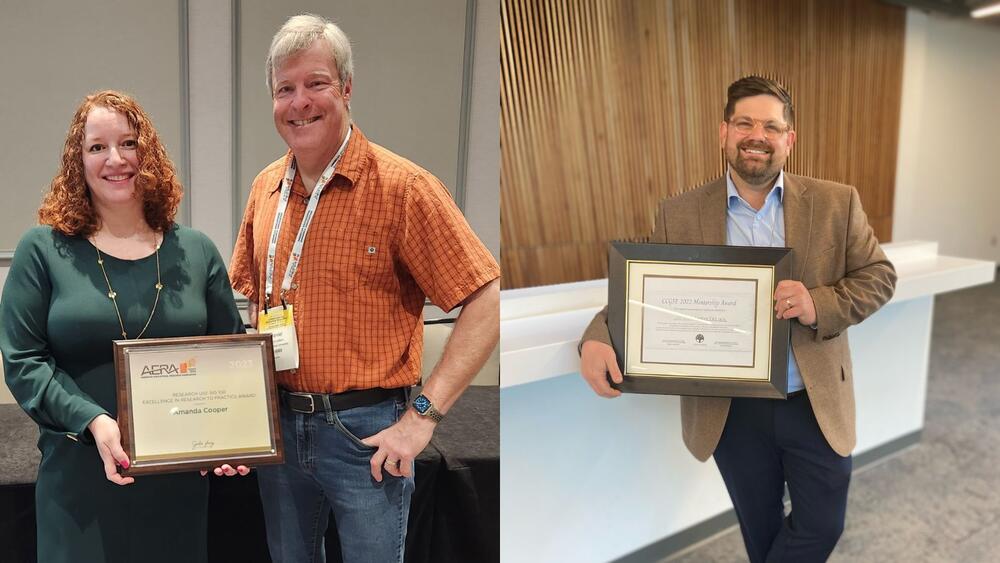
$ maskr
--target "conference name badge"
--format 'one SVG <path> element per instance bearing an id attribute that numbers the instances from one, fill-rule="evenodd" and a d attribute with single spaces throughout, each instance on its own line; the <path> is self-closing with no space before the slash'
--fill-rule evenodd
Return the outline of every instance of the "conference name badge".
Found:
<path id="1" fill-rule="evenodd" d="M 268 333 L 272 335 L 275 369 L 277 371 L 299 368 L 299 354 L 293 314 L 293 304 L 286 307 L 276 307 L 259 311 L 257 328 L 259 333 Z"/>

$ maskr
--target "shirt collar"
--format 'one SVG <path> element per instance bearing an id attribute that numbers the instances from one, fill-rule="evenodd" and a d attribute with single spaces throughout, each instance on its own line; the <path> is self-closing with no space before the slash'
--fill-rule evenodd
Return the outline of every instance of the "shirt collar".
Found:
<path id="1" fill-rule="evenodd" d="M 748 205 L 739 195 L 731 176 L 732 174 L 731 169 L 727 168 L 726 178 L 727 194 L 727 207 L 732 210 L 736 204 L 741 201 Z M 783 170 L 781 170 L 771 190 L 768 194 L 765 200 L 765 206 L 768 200 L 776 198 L 779 203 L 783 202 L 783 196 L 784 188 L 783 186 L 784 174 Z"/>
<path id="2" fill-rule="evenodd" d="M 343 176 L 348 180 L 348 184 L 341 186 L 345 189 L 352 188 L 360 176 L 361 170 L 366 161 L 365 156 L 368 150 L 368 140 L 353 122 L 350 124 L 351 132 L 346 149 L 335 169 L 334 177 Z M 283 176 L 294 156 L 289 148 L 286 153 L 279 180 L 271 188 L 271 192 L 278 191 L 281 187 Z M 300 179 L 298 171 L 295 178 Z"/>

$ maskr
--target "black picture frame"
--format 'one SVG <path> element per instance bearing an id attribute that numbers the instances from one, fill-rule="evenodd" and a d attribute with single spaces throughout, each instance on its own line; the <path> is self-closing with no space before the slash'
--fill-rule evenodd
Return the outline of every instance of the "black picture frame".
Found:
<path id="1" fill-rule="evenodd" d="M 789 320 L 776 320 L 773 308 L 773 294 L 777 283 L 790 277 L 790 249 L 782 247 L 760 247 L 612 242 L 609 249 L 608 306 L 608 326 L 612 342 L 623 377 L 623 383 L 611 385 L 622 392 L 633 393 L 723 397 L 787 398 L 787 364 L 789 349 Z M 756 272 L 769 271 L 770 293 L 769 306 L 755 308 L 756 323 L 766 325 L 770 331 L 770 354 L 766 378 L 743 379 L 716 374 L 727 369 L 707 364 L 696 366 L 697 375 L 672 373 L 666 368 L 663 373 L 641 373 L 626 367 L 626 348 L 630 340 L 642 336 L 628 334 L 626 325 L 629 294 L 629 269 L 639 263 L 668 277 L 685 266 L 694 265 L 733 272 L 733 268 Z"/>

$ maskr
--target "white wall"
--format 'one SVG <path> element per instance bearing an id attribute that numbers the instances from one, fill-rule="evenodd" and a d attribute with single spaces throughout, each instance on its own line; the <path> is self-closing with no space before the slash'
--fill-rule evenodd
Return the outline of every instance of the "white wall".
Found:
<path id="1" fill-rule="evenodd" d="M 499 190 L 500 168 L 500 144 L 499 133 L 500 111 L 500 74 L 499 70 L 500 14 L 499 0 L 479 0 L 476 12 L 476 24 L 470 116 L 470 124 L 466 178 L 465 216 L 473 228 L 490 250 L 496 260 L 500 260 L 500 201 Z"/>
<path id="2" fill-rule="evenodd" d="M 941 253 L 991 260 L 1000 260 L 1000 221 L 997 217 L 1000 206 L 1000 177 L 996 172 L 1000 146 L 1000 27 L 931 15 L 910 9 L 907 13 L 907 23 L 899 147 L 894 212 L 893 241 L 918 239 L 939 241 Z"/>
<path id="3" fill-rule="evenodd" d="M 190 2 L 188 14 L 190 145 L 190 179 L 186 196 L 191 208 L 191 225 L 208 235 L 214 242 L 227 263 L 231 256 L 234 243 L 234 226 L 240 217 L 234 217 L 233 190 L 234 174 L 233 165 L 233 73 L 232 2 L 228 0 L 201 0 Z"/>

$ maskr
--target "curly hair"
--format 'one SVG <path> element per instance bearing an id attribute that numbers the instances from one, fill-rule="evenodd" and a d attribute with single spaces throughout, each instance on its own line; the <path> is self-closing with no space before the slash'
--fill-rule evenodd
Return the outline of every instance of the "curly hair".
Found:
<path id="1" fill-rule="evenodd" d="M 173 225 L 183 190 L 176 176 L 174 167 L 148 115 L 131 96 L 111 89 L 88 95 L 79 106 L 70 125 L 63 151 L 60 170 L 51 183 L 38 212 L 39 221 L 68 236 L 89 236 L 100 228 L 100 219 L 95 210 L 85 178 L 83 164 L 83 144 L 87 117 L 92 109 L 99 107 L 124 115 L 137 137 L 138 172 L 135 179 L 135 191 L 142 198 L 145 220 L 152 229 L 163 232 Z"/>

